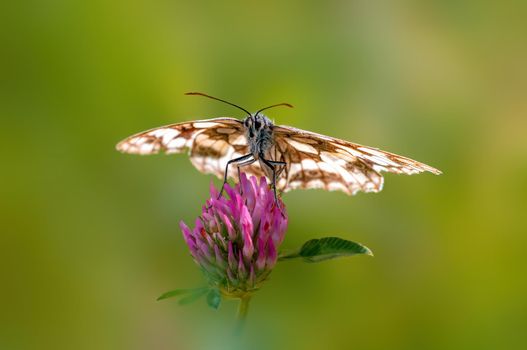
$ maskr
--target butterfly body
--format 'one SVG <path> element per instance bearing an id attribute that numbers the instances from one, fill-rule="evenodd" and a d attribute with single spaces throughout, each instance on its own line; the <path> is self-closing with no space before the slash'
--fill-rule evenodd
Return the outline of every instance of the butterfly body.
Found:
<path id="1" fill-rule="evenodd" d="M 245 118 L 243 122 L 243 125 L 245 129 L 245 135 L 248 141 L 249 151 L 255 159 L 259 158 L 260 154 L 268 152 L 273 145 L 274 144 L 273 131 L 274 126 L 270 119 L 261 113 L 259 114 L 253 114 Z"/>

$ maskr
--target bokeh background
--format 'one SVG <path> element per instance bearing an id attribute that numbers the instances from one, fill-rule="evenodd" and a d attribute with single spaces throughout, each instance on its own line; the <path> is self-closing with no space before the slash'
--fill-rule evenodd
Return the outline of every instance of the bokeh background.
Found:
<path id="1" fill-rule="evenodd" d="M 1 112 L 2 124 L 0 270 L 0 349 L 525 349 L 527 345 L 527 233 L 525 221 L 527 186 L 527 52 L 526 29 L 527 3 L 519 1 L 167 1 L 75 1 L 53 0 L 2 3 L 1 7 Z M 214 311 L 201 302 L 181 308 L 174 299 L 156 303 L 155 298 L 169 289 L 201 286 L 205 282 L 189 255 L 178 227 L 179 220 L 193 221 L 206 197 L 211 176 L 199 174 L 184 155 L 140 157 L 120 154 L 113 149 L 117 141 L 133 133 L 172 122 L 220 116 L 244 117 L 238 110 L 207 99 L 183 96 L 184 91 L 204 91 L 253 109 L 283 101 L 293 103 L 296 109 L 274 109 L 267 114 L 279 124 L 293 125 L 406 155 L 441 169 L 445 175 L 387 176 L 382 193 L 352 196 L 318 191 L 296 191 L 283 196 L 290 214 L 290 227 L 283 248 L 292 248 L 311 238 L 332 234 L 364 243 L 374 251 L 375 257 L 360 256 L 312 265 L 293 261 L 279 264 L 270 280 L 253 299 L 244 335 L 231 338 L 237 304 L 231 301 Z"/>

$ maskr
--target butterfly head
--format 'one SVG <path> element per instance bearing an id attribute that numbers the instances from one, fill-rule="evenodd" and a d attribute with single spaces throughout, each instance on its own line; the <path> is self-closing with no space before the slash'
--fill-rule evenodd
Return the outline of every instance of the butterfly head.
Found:
<path id="1" fill-rule="evenodd" d="M 248 115 L 243 122 L 247 138 L 250 146 L 251 152 L 257 156 L 258 154 L 267 149 L 272 145 L 273 123 L 264 115 L 261 112 L 268 109 L 280 106 L 285 106 L 290 108 L 294 107 L 288 103 L 279 103 L 259 109 L 256 113 L 251 113 L 244 108 L 222 99 L 198 92 L 190 92 L 185 95 L 197 95 L 213 99 L 233 106 L 243 111 Z"/>
<path id="2" fill-rule="evenodd" d="M 249 139 L 253 139 L 257 138 L 260 134 L 264 133 L 268 133 L 272 131 L 273 125 L 270 119 L 261 113 L 256 114 L 252 114 L 244 119 L 243 123 L 245 127 L 247 136 Z"/>

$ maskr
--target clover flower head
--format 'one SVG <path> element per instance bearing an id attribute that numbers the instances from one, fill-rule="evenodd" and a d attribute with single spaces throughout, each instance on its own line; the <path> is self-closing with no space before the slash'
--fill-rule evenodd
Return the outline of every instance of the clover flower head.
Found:
<path id="1" fill-rule="evenodd" d="M 276 263 L 278 255 L 277 251 L 284 238 L 288 220 L 282 200 L 275 201 L 274 194 L 264 177 L 259 180 L 253 176 L 249 180 L 243 172 L 240 178 L 240 183 L 233 188 L 228 184 L 224 185 L 227 196 L 218 197 L 218 191 L 211 185 L 210 196 L 202 210 L 202 214 L 196 219 L 194 228 L 190 229 L 183 221 L 179 222 L 184 238 L 196 263 L 202 268 L 211 285 L 218 288 L 224 295 L 238 297 L 256 290 L 266 280 Z"/>

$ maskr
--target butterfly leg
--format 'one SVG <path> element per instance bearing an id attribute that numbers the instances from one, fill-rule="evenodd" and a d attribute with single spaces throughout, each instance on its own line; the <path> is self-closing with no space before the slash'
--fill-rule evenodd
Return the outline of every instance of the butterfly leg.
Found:
<path id="1" fill-rule="evenodd" d="M 280 176 L 281 174 L 284 170 L 287 163 L 282 161 L 273 161 L 269 160 L 270 163 L 274 165 L 282 167 L 282 168 L 279 169 L 276 174 L 276 177 Z"/>
<path id="2" fill-rule="evenodd" d="M 281 161 L 277 161 L 267 160 L 267 161 L 275 166 L 275 171 L 273 183 L 273 187 L 276 187 L 276 178 L 278 178 L 281 174 L 285 168 L 285 165 L 288 163 Z M 278 167 L 282 167 L 278 170 L 276 170 L 277 165 Z"/>
<path id="3" fill-rule="evenodd" d="M 282 161 L 268 161 L 279 168 L 276 171 L 275 176 L 274 174 L 273 186 L 275 194 L 275 200 L 277 196 L 276 193 L 276 181 L 282 173 L 284 170 L 287 163 Z"/>
<path id="4" fill-rule="evenodd" d="M 276 166 L 285 166 L 286 164 L 285 162 L 268 160 L 263 157 L 263 154 L 260 154 L 260 160 L 271 170 L 272 174 L 272 185 L 274 193 L 275 201 L 276 205 L 278 205 L 278 200 L 276 190 L 276 177 L 277 175 Z"/>
<path id="5" fill-rule="evenodd" d="M 248 154 L 237 158 L 232 159 L 227 162 L 225 170 L 223 183 L 219 194 L 217 199 L 221 198 L 222 194 L 224 190 L 224 187 L 227 182 L 228 172 L 229 165 L 232 163 L 238 163 L 243 162 L 252 157 L 252 154 Z"/>

